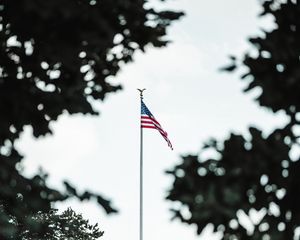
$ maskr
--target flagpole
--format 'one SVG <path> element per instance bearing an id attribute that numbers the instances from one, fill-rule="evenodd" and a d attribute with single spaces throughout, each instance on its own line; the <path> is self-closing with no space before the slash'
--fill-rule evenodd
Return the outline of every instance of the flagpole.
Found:
<path id="1" fill-rule="evenodd" d="M 139 224 L 139 240 L 143 240 L 143 129 L 141 126 L 140 131 L 140 188 L 139 203 L 140 207 Z M 140 91 L 140 95 L 141 105 L 142 103 L 143 95 L 143 91 L 147 89 L 138 89 L 139 93 Z"/>

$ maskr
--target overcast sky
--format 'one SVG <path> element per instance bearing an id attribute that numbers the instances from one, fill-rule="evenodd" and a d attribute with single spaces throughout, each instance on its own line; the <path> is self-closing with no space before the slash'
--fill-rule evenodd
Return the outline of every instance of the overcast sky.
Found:
<path id="1" fill-rule="evenodd" d="M 93 222 L 98 222 L 105 234 L 102 240 L 112 240 L 123 239 L 138 240 L 139 192 L 139 153 L 140 107 L 139 96 L 136 88 L 146 88 L 144 95 L 146 104 L 168 133 L 175 149 L 171 152 L 166 143 L 159 133 L 152 130 L 144 130 L 145 198 L 145 240 L 171 239 L 175 240 L 218 239 L 218 235 L 212 236 L 209 227 L 202 236 L 197 236 L 195 227 L 182 224 L 177 221 L 169 221 L 172 216 L 169 210 L 174 204 L 164 200 L 172 183 L 172 178 L 163 173 L 181 161 L 180 156 L 188 153 L 197 154 L 204 141 L 212 137 L 222 140 L 228 137 L 230 132 L 247 134 L 247 129 L 251 124 L 261 128 L 267 133 L 275 126 L 282 126 L 286 120 L 283 114 L 274 115 L 268 111 L 259 107 L 253 100 L 257 92 L 245 95 L 241 92 L 246 83 L 240 81 L 237 74 L 220 73 L 217 69 L 229 63 L 228 55 L 240 55 L 251 47 L 247 42 L 246 38 L 260 33 L 260 27 L 270 28 L 272 19 L 261 20 L 256 17 L 261 11 L 258 0 L 241 1 L 237 0 L 218 1 L 182 0 L 171 0 L 167 6 L 185 11 L 186 15 L 182 20 L 173 24 L 168 33 L 168 38 L 173 41 L 167 48 L 159 49 L 149 48 L 146 54 L 137 53 L 134 58 L 134 63 L 126 65 L 116 78 L 112 78 L 110 82 L 123 83 L 124 90 L 116 94 L 109 95 L 104 103 L 95 103 L 95 107 L 101 111 L 101 115 L 96 117 L 77 115 L 71 116 L 65 115 L 52 125 L 54 135 L 35 140 L 31 136 L 31 131 L 28 127 L 16 147 L 26 156 L 24 163 L 26 175 L 32 175 L 41 165 L 50 175 L 49 180 L 52 186 L 61 187 L 60 181 L 67 179 L 78 186 L 82 190 L 87 189 L 100 193 L 113 200 L 113 204 L 120 210 L 120 215 L 106 216 L 103 210 L 91 202 L 83 203 L 72 201 L 56 206 L 62 209 L 71 206 Z"/>

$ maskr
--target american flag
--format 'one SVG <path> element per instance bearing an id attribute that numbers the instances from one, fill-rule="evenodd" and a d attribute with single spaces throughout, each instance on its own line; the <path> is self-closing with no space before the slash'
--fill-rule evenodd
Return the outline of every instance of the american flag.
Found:
<path id="1" fill-rule="evenodd" d="M 167 142 L 169 147 L 173 150 L 172 144 L 168 138 L 167 132 L 163 130 L 159 122 L 155 119 L 153 115 L 142 100 L 141 103 L 141 128 L 150 128 L 158 130 L 159 132 L 162 136 Z"/>

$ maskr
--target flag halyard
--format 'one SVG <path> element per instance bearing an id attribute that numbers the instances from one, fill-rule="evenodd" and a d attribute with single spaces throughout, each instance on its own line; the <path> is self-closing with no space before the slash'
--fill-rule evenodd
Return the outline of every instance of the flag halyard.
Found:
<path id="1" fill-rule="evenodd" d="M 142 100 L 141 101 L 141 128 L 143 128 L 156 129 L 166 141 L 169 147 L 173 150 L 173 147 L 169 139 L 168 140 L 168 135 L 166 131 L 164 131 L 159 122 L 158 122 Z"/>

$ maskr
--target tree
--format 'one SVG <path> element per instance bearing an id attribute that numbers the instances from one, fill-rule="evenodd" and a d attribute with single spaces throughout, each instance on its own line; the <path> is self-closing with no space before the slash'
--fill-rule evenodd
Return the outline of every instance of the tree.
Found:
<path id="1" fill-rule="evenodd" d="M 107 94 L 121 89 L 121 85 L 113 85 L 108 78 L 116 75 L 122 65 L 131 61 L 134 53 L 139 50 L 144 51 L 146 46 L 150 45 L 157 47 L 165 46 L 168 42 L 165 38 L 166 30 L 172 21 L 178 19 L 183 13 L 171 11 L 159 11 L 145 6 L 146 0 L 122 0 L 118 1 L 102 0 L 54 0 L 50 1 L 36 0 L 0 0 L 0 136 L 0 202 L 3 207 L 0 213 L 0 239 L 13 239 L 20 234 L 20 230 L 11 223 L 12 218 L 29 229 L 35 227 L 26 221 L 26 217 L 39 211 L 48 212 L 52 204 L 74 196 L 81 200 L 95 198 L 108 214 L 116 212 L 108 200 L 97 194 L 89 192 L 78 193 L 70 183 L 65 183 L 66 191 L 60 191 L 47 187 L 47 175 L 43 173 L 38 173 L 31 178 L 22 176 L 21 165 L 22 157 L 14 146 L 15 141 L 23 130 L 24 126 L 31 126 L 35 137 L 39 137 L 51 132 L 49 123 L 56 120 L 63 113 L 98 114 L 91 104 L 92 100 L 103 100 Z M 18 196 L 22 197 L 22 201 L 18 201 Z"/>
<path id="2" fill-rule="evenodd" d="M 76 214 L 73 210 L 69 208 L 60 214 L 56 210 L 52 210 L 47 213 L 39 212 L 34 215 L 27 220 L 32 221 L 35 226 L 48 226 L 47 231 L 41 237 L 38 227 L 36 232 L 34 232 L 24 229 L 23 230 L 21 225 L 20 227 L 22 230 L 21 236 L 19 238 L 23 240 L 36 240 L 40 239 L 55 240 L 65 239 L 72 240 L 96 240 L 100 238 L 104 233 L 103 231 L 100 231 L 97 224 L 93 225 L 89 224 L 88 220 L 83 219 L 82 215 Z"/>
<path id="3" fill-rule="evenodd" d="M 213 149 L 218 157 L 207 159 L 194 155 L 183 156 L 183 162 L 167 172 L 174 177 L 174 183 L 166 199 L 180 202 L 182 206 L 173 210 L 174 217 L 188 224 L 196 224 L 199 235 L 207 224 L 212 223 L 215 231 L 223 231 L 223 240 L 236 239 L 240 240 L 251 239 L 293 239 L 295 235 L 295 229 L 300 226 L 300 183 L 299 179 L 300 165 L 299 159 L 291 159 L 290 154 L 291 149 L 299 146 L 300 135 L 294 129 L 300 124 L 298 116 L 300 109 L 300 100 L 299 96 L 300 84 L 300 35 L 299 31 L 300 23 L 300 7 L 296 0 L 278 1 L 263 1 L 264 12 L 260 16 L 270 14 L 275 18 L 276 28 L 271 31 L 265 31 L 265 36 L 249 39 L 257 51 L 256 55 L 246 54 L 241 63 L 233 56 L 233 64 L 223 69 L 231 72 L 242 66 L 247 67 L 247 72 L 240 78 L 248 80 L 247 92 L 254 88 L 259 88 L 263 91 L 257 99 L 260 105 L 268 108 L 275 112 L 282 110 L 287 114 L 289 121 L 287 125 L 280 129 L 276 129 L 266 137 L 258 128 L 249 127 L 250 139 L 237 134 L 231 134 L 229 138 L 223 142 L 212 139 L 203 145 L 203 151 L 207 149 Z M 261 212 L 262 217 L 261 221 L 256 221 L 250 216 L 254 209 Z M 243 215 L 253 222 L 246 227 L 240 220 Z M 190 216 L 183 213 L 184 207 L 190 211 Z"/>

